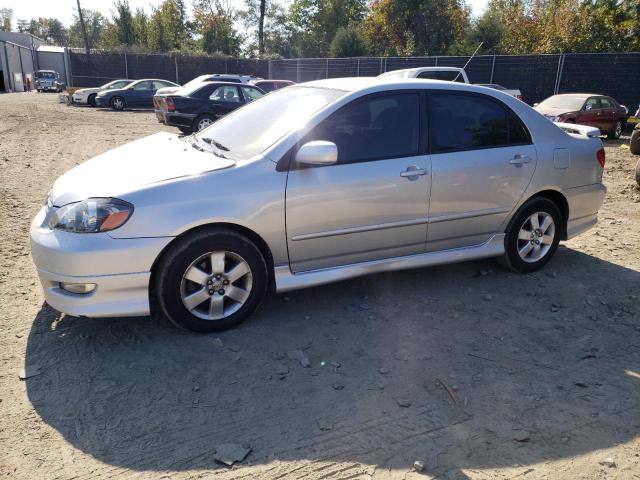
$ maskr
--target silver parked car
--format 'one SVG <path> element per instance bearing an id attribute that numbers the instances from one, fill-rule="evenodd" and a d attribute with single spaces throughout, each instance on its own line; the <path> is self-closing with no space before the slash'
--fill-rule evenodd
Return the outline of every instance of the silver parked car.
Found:
<path id="1" fill-rule="evenodd" d="M 533 272 L 550 260 L 560 242 L 593 227 L 606 190 L 602 183 L 604 153 L 597 129 L 571 124 L 569 134 L 515 98 L 501 92 L 465 84 L 414 79 L 350 78 L 318 81 L 281 89 L 229 114 L 200 133 L 183 138 L 163 132 L 127 144 L 82 163 L 58 179 L 31 227 L 32 252 L 48 303 L 64 313 L 94 317 L 146 315 L 153 304 L 177 325 L 196 331 L 212 331 L 232 327 L 252 313 L 272 286 L 279 292 L 328 283 L 362 275 L 488 257 L 502 257 L 507 266 L 519 272 Z"/>
<path id="2" fill-rule="evenodd" d="M 87 104 L 93 107 L 97 106 L 96 105 L 95 99 L 98 93 L 107 90 L 124 88 L 136 80 L 122 79 L 118 79 L 107 83 L 99 87 L 91 88 L 85 88 L 74 91 L 72 98 L 74 104 Z"/>

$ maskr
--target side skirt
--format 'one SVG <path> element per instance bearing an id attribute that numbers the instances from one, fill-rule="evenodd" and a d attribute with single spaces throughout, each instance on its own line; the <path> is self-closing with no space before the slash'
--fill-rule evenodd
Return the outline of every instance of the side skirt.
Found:
<path id="1" fill-rule="evenodd" d="M 339 281 L 370 274 L 382 272 L 418 268 L 498 256 L 504 254 L 504 240 L 505 234 L 495 234 L 486 242 L 480 245 L 386 259 L 298 273 L 292 273 L 288 265 L 274 267 L 276 292 L 283 292 L 315 286 Z"/>

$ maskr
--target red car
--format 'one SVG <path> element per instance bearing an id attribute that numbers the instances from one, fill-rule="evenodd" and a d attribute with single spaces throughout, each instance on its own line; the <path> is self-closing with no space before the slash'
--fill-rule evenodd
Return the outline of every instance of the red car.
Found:
<path id="1" fill-rule="evenodd" d="M 259 88 L 265 92 L 268 93 L 272 91 L 280 89 L 294 84 L 296 83 L 288 80 L 257 80 L 250 83 Z"/>
<path id="2" fill-rule="evenodd" d="M 627 109 L 611 97 L 595 94 L 562 94 L 551 96 L 540 103 L 534 105 L 534 109 L 552 121 L 556 122 L 573 123 L 591 126 L 599 128 L 602 133 L 607 135 L 611 139 L 618 139 L 626 127 Z"/>

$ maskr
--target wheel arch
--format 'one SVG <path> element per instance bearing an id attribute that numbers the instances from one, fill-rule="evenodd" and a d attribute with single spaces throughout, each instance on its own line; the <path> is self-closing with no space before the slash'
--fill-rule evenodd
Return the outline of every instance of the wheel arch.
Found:
<path id="1" fill-rule="evenodd" d="M 240 234 L 244 235 L 256 245 L 262 254 L 267 264 L 269 288 L 273 290 L 275 286 L 274 273 L 274 262 L 271 250 L 265 240 L 256 232 L 244 226 L 237 224 L 225 222 L 216 222 L 196 226 L 183 232 L 166 245 L 158 255 L 151 266 L 149 285 L 149 296 L 152 312 L 156 306 L 155 303 L 155 279 L 157 274 L 158 268 L 167 252 L 175 245 L 186 237 L 212 228 L 221 227 Z"/>
<path id="2" fill-rule="evenodd" d="M 529 201 L 535 198 L 544 198 L 553 202 L 559 209 L 562 215 L 563 222 L 561 227 L 560 238 L 562 240 L 567 240 L 567 228 L 569 217 L 569 206 L 567 198 L 558 190 L 546 189 L 537 192 L 528 197 L 520 206 L 518 210 Z M 515 219 L 515 213 L 513 217 Z"/>

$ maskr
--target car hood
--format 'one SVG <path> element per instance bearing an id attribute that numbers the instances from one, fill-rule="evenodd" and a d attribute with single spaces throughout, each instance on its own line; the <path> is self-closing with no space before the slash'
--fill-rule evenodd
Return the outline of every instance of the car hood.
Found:
<path id="1" fill-rule="evenodd" d="M 548 116 L 557 116 L 570 113 L 573 113 L 573 111 L 569 111 L 565 109 L 559 108 L 545 107 L 537 106 L 533 108 L 543 115 Z"/>
<path id="2" fill-rule="evenodd" d="M 161 132 L 129 143 L 99 155 L 83 163 L 62 175 L 54 184 L 49 199 L 54 206 L 61 206 L 93 197 L 118 197 L 152 184 L 181 177 L 196 175 L 202 173 L 227 168 L 235 164 L 233 161 L 218 157 L 209 151 L 200 151 L 192 147 L 189 142 L 182 141 L 177 135 L 166 132 Z"/>
<path id="3" fill-rule="evenodd" d="M 98 86 L 97 88 L 85 88 L 76 90 L 75 93 L 86 94 L 95 93 L 100 91 L 101 90 Z"/>

